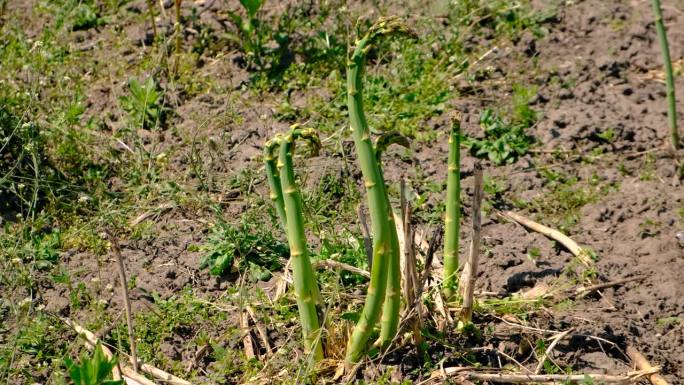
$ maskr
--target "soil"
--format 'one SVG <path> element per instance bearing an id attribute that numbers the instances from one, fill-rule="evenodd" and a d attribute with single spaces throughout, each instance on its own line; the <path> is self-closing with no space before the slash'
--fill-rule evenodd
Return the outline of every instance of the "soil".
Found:
<path id="1" fill-rule="evenodd" d="M 544 25 L 549 31 L 543 38 L 523 37 L 512 47 L 503 47 L 483 59 L 479 66 L 493 66 L 495 75 L 474 87 L 457 78 L 454 85 L 463 89 L 462 96 L 448 104 L 464 112 L 464 132 L 479 136 L 478 111 L 506 96 L 510 89 L 498 86 L 497 78 L 512 79 L 539 87 L 532 107 L 543 115 L 529 133 L 539 140 L 536 153 L 524 156 L 514 164 L 498 168 L 485 162 L 485 174 L 505 180 L 504 199 L 493 209 L 509 209 L 515 199 L 544 199 L 551 192 L 548 180 L 532 166 L 551 164 L 550 168 L 575 177 L 586 187 L 593 179 L 612 188 L 580 209 L 578 221 L 567 234 L 581 245 L 596 251 L 598 281 L 610 281 L 641 275 L 646 279 L 610 288 L 577 302 L 568 309 L 542 309 L 526 321 L 540 328 L 558 330 L 573 328 L 575 336 L 558 344 L 556 361 L 573 367 L 576 372 L 625 374 L 631 365 L 620 351 L 631 343 L 654 363 L 662 366 L 662 374 L 673 384 L 684 377 L 684 299 L 684 246 L 676 234 L 684 229 L 684 218 L 677 212 L 684 207 L 684 189 L 676 177 L 673 157 L 669 151 L 664 85 L 657 75 L 662 66 L 649 1 L 586 0 L 560 7 L 555 20 Z M 275 119 L 273 111 L 280 102 L 266 97 L 255 104 L 242 97 L 240 85 L 248 75 L 229 55 L 202 68 L 227 94 L 208 93 L 188 98 L 168 93 L 177 113 L 171 118 L 177 134 L 168 133 L 159 145 L 170 154 L 170 172 L 193 184 L 190 150 L 181 146 L 194 141 L 201 149 L 202 163 L 214 186 L 225 186 L 238 169 L 259 169 L 262 142 L 287 126 Z M 150 215 L 155 237 L 138 241 L 120 240 L 129 275 L 137 277 L 132 296 L 134 312 L 149 308 L 149 293 L 156 292 L 165 299 L 189 284 L 197 295 L 214 299 L 234 283 L 229 279 L 217 279 L 198 267 L 201 253 L 189 247 L 205 241 L 210 213 L 172 207 Z M 571 254 L 543 236 L 497 218 L 490 210 L 483 223 L 483 253 L 477 290 L 513 293 L 555 281 L 572 260 Z M 86 252 L 65 252 L 60 259 L 69 270 L 85 272 L 78 278 L 102 296 L 112 310 L 120 307 L 118 296 L 106 286 L 116 287 L 117 271 L 113 256 L 98 258 Z M 400 159 L 398 150 L 388 152 L 387 178 L 395 182 L 401 175 L 411 180 L 418 164 L 426 178 L 439 182 L 446 173 L 447 144 L 442 142 L 415 143 L 411 165 Z M 113 115 L 107 131 L 117 130 L 116 99 L 124 84 L 93 84 L 87 113 Z M 672 5 L 666 17 L 673 60 L 683 59 L 684 53 L 684 12 Z M 78 319 L 83 315 L 70 311 L 67 288 L 45 287 L 42 296 L 49 310 Z M 227 217 L 238 218 L 247 204 L 239 192 L 216 189 L 215 198 L 223 206 Z M 462 167 L 465 207 L 464 224 L 470 223 L 473 159 L 465 156 Z M 310 162 L 309 179 L 343 167 L 326 153 Z M 499 335 L 513 332 L 510 326 L 496 318 L 481 319 Z M 494 337 L 483 345 L 495 349 L 513 349 L 513 342 Z M 607 152 L 593 163 L 575 155 L 598 149 Z M 447 131 L 448 115 L 428 123 L 436 131 Z M 254 178 L 254 193 L 267 195 L 263 178 Z M 540 222 L 552 225 L 553 221 L 535 210 L 526 214 Z M 676 85 L 678 100 L 684 100 L 684 77 L 678 76 Z M 145 32 L 130 27 L 130 39 L 141 40 Z M 611 128 L 615 138 L 608 142 L 597 136 Z M 464 225 L 462 245 L 467 245 L 471 236 Z M 166 350 L 178 352 L 183 341 L 176 341 Z M 242 123 L 226 123 L 232 115 L 242 116 Z M 201 17 L 216 18 L 216 10 L 209 9 Z M 435 205 L 442 197 L 433 193 L 428 199 Z M 599 337 L 617 345 L 602 342 L 581 335 Z M 565 151 L 556 157 L 553 152 L 558 146 Z M 143 9 L 144 0 L 130 3 Z M 528 257 L 533 249 L 539 256 L 535 259 Z M 85 39 L 100 39 L 97 32 Z M 517 330 L 520 341 L 526 335 Z M 203 115 L 219 118 L 202 120 Z"/>

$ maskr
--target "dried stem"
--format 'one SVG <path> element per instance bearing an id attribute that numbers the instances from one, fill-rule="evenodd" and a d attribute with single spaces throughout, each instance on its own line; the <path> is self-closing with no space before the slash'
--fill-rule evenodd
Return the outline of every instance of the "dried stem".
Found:
<path id="1" fill-rule="evenodd" d="M 577 243 L 567 236 L 559 231 L 533 221 L 519 214 L 509 211 L 498 213 L 499 216 L 516 222 L 530 230 L 537 232 L 560 243 L 585 265 L 588 266 L 594 265 L 587 251 L 579 246 Z"/>
<path id="2" fill-rule="evenodd" d="M 567 330 L 559 333 L 552 337 L 552 341 L 542 356 L 540 357 L 539 362 L 535 370 L 535 374 L 539 374 L 543 368 L 544 363 L 557 344 L 570 333 L 574 330 L 571 328 Z"/>
<path id="3" fill-rule="evenodd" d="M 632 372 L 622 375 L 582 374 L 569 375 L 565 374 L 548 375 L 507 373 L 484 373 L 478 372 L 468 367 L 453 367 L 433 372 L 432 379 L 438 379 L 446 377 L 456 377 L 462 380 L 479 381 L 487 381 L 495 383 L 585 383 L 589 380 L 592 383 L 611 383 L 630 384 L 645 376 L 652 374 L 653 370 Z"/>
<path id="4" fill-rule="evenodd" d="M 250 316 L 254 324 L 258 334 L 263 344 L 266 351 L 266 354 L 270 354 L 272 351 L 272 347 L 269 341 L 268 335 L 266 332 L 266 330 L 258 319 L 255 311 L 250 305 L 246 306 L 245 305 L 245 309 Z"/>
<path id="5" fill-rule="evenodd" d="M 576 289 L 574 294 L 579 298 L 582 298 L 595 291 L 604 289 L 620 285 L 631 282 L 646 280 L 646 276 L 637 276 L 604 283 L 588 286 L 580 287 Z"/>
<path id="6" fill-rule="evenodd" d="M 182 38 L 181 15 L 181 10 L 182 0 L 174 0 L 175 8 L 175 19 L 176 17 L 175 26 L 175 54 L 173 70 L 173 74 L 176 75 L 178 71 L 179 57 L 181 49 L 182 43 Z"/>
<path id="7" fill-rule="evenodd" d="M 459 290 L 460 294 L 463 299 L 463 304 L 459 318 L 461 323 L 464 325 L 471 323 L 474 300 L 474 289 L 477 276 L 478 262 L 480 249 L 481 227 L 481 205 L 483 194 L 483 177 L 482 168 L 480 164 L 476 162 L 474 174 L 474 188 L 473 205 L 472 236 L 468 258 L 465 264 L 459 285 Z"/>
<path id="8" fill-rule="evenodd" d="M 133 368 L 137 373 L 139 369 L 137 357 L 137 352 L 131 308 L 128 292 L 127 279 L 122 254 L 117 240 L 110 231 L 106 231 L 107 236 L 111 244 L 112 250 L 117 260 L 121 286 L 121 295 L 124 303 L 130 347 Z"/>
<path id="9" fill-rule="evenodd" d="M 328 259 L 326 260 L 319 260 L 312 263 L 313 268 L 316 269 L 326 268 L 333 269 L 344 270 L 361 275 L 362 276 L 370 279 L 371 275 L 368 271 L 353 266 L 348 264 Z"/>
<path id="10" fill-rule="evenodd" d="M 245 355 L 248 360 L 256 357 L 256 356 L 249 326 L 249 316 L 246 310 L 243 310 L 240 315 L 240 325 L 241 331 L 243 335 L 243 343 Z"/>
<path id="11" fill-rule="evenodd" d="M 405 260 L 404 267 L 404 296 L 406 303 L 415 308 L 415 315 L 409 320 L 413 336 L 413 341 L 420 357 L 424 356 L 422 348 L 423 340 L 421 332 L 422 326 L 422 305 L 417 301 L 420 290 L 418 289 L 419 281 L 416 265 L 414 230 L 412 226 L 412 212 L 410 202 L 406 200 L 405 182 L 402 178 L 400 182 L 400 189 L 402 216 L 404 235 L 404 256 Z"/>
<path id="12" fill-rule="evenodd" d="M 154 4 L 153 0 L 147 0 L 146 2 L 147 4 L 148 12 L 153 32 L 153 40 L 155 39 L 157 35 L 157 31 L 156 26 L 154 14 Z"/>
<path id="13" fill-rule="evenodd" d="M 638 370 L 653 370 L 654 368 L 644 356 L 637 350 L 632 346 L 628 346 L 626 350 L 627 354 L 634 363 Z M 654 385 L 668 385 L 667 381 L 661 376 L 657 373 L 653 373 L 648 376 L 649 381 Z"/>
<path id="14" fill-rule="evenodd" d="M 367 257 L 368 265 L 368 269 L 371 270 L 373 261 L 373 247 L 365 212 L 361 203 L 357 207 L 357 213 L 361 227 L 363 238 L 364 243 L 364 247 Z"/>

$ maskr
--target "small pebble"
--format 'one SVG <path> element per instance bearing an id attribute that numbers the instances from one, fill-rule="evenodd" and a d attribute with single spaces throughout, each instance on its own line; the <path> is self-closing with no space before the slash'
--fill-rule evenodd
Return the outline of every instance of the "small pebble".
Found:
<path id="1" fill-rule="evenodd" d="M 684 231 L 680 231 L 676 233 L 676 238 L 678 239 L 680 247 L 684 247 Z"/>

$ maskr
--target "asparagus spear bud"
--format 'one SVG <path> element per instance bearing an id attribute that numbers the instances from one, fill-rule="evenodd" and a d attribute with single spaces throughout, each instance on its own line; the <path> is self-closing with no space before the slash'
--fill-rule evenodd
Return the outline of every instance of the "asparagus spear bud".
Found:
<path id="1" fill-rule="evenodd" d="M 458 284 L 457 279 L 457 274 L 459 266 L 459 243 L 460 221 L 460 114 L 453 119 L 449 140 L 448 170 L 447 185 L 445 223 L 444 253 L 443 292 L 445 297 L 448 302 L 453 301 L 456 293 Z"/>
<path id="2" fill-rule="evenodd" d="M 320 334 L 320 325 L 316 306 L 319 301 L 319 293 L 315 274 L 309 258 L 304 229 L 303 208 L 302 200 L 296 183 L 293 165 L 294 141 L 298 138 L 304 139 L 313 144 L 316 149 L 320 144 L 314 131 L 309 129 L 301 129 L 295 125 L 288 133 L 280 138 L 280 153 L 277 164 L 279 172 L 287 226 L 287 233 L 292 265 L 294 286 L 303 333 L 305 345 L 305 350 L 316 361 L 323 358 Z"/>

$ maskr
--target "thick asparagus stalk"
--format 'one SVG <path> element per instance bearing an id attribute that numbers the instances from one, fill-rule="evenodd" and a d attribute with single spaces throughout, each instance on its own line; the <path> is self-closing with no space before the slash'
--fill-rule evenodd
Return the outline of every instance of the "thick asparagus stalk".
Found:
<path id="1" fill-rule="evenodd" d="M 319 294 L 315 276 L 308 253 L 304 228 L 304 223 L 301 197 L 295 179 L 293 164 L 294 140 L 299 137 L 318 145 L 318 138 L 313 130 L 307 129 L 300 129 L 293 125 L 292 130 L 280 139 L 280 155 L 278 161 L 285 211 L 287 218 L 287 232 L 291 258 L 295 293 L 297 301 L 305 345 L 305 350 L 316 361 L 323 358 L 319 323 L 316 305 L 318 304 Z"/>
<path id="2" fill-rule="evenodd" d="M 372 328 L 379 317 L 386 291 L 389 263 L 392 256 L 392 232 L 396 238 L 396 228 L 391 227 L 388 199 L 381 170 L 377 161 L 362 103 L 362 78 L 364 62 L 367 54 L 375 40 L 382 36 L 397 34 L 409 34 L 408 28 L 396 18 L 382 18 L 372 26 L 362 39 L 357 41 L 354 51 L 348 62 L 347 77 L 348 107 L 355 145 L 367 193 L 373 233 L 373 265 L 365 303 L 361 316 L 352 333 L 346 352 L 346 360 L 348 364 L 357 363 L 363 355 Z"/>
<path id="3" fill-rule="evenodd" d="M 459 243 L 460 221 L 460 116 L 456 116 L 453 121 L 449 139 L 448 171 L 447 182 L 446 207 L 445 220 L 444 264 L 443 281 L 443 292 L 446 300 L 450 302 L 454 300 L 458 285 L 457 278 L 457 274 L 459 266 Z"/>

